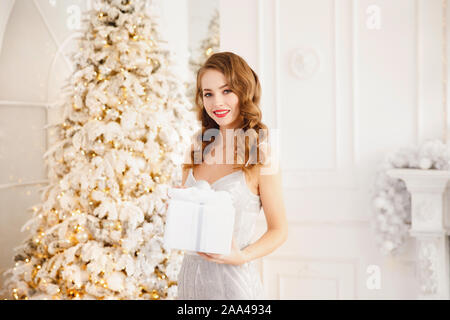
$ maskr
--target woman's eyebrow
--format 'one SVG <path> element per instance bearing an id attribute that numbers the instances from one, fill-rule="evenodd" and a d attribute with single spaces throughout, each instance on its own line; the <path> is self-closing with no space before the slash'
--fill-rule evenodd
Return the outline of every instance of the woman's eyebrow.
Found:
<path id="1" fill-rule="evenodd" d="M 220 87 L 218 88 L 221 89 L 225 87 L 229 85 L 227 84 L 225 84 Z M 202 90 L 204 91 L 211 91 L 211 89 L 206 88 L 204 89 Z"/>

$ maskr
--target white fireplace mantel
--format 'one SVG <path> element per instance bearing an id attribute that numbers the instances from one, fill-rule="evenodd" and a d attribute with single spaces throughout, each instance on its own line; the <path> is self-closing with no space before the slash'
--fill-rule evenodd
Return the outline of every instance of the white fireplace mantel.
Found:
<path id="1" fill-rule="evenodd" d="M 386 172 L 389 176 L 403 180 L 407 188 L 411 195 L 411 224 L 410 235 L 416 239 L 417 269 L 417 276 L 420 287 L 419 299 L 450 299 L 449 264 L 450 255 L 449 254 L 450 214 L 449 200 L 450 192 L 449 187 L 450 171 L 438 170 L 406 169 L 391 169 Z"/>

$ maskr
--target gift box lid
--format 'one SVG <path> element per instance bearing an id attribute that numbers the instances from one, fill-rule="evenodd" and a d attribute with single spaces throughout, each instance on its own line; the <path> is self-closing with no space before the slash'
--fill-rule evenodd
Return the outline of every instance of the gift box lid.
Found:
<path id="1" fill-rule="evenodd" d="M 220 190 L 213 190 L 208 182 L 203 180 L 199 180 L 190 187 L 186 188 L 168 188 L 168 194 L 170 198 L 184 201 L 200 203 L 208 204 L 209 203 L 232 203 L 232 199 L 231 195 L 228 191 Z"/>

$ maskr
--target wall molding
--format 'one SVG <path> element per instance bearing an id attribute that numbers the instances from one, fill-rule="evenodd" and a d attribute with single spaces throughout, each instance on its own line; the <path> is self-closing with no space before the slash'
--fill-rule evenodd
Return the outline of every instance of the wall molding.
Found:
<path id="1" fill-rule="evenodd" d="M 280 286 L 282 277 L 294 277 L 298 279 L 309 279 L 334 280 L 338 282 L 343 279 L 343 275 L 339 275 L 339 269 L 336 275 L 326 274 L 326 271 L 317 269 L 319 265 L 340 265 L 344 268 L 347 268 L 349 272 L 352 272 L 351 277 L 352 285 L 349 289 L 351 290 L 351 297 L 341 297 L 338 290 L 337 297 L 339 299 L 356 299 L 358 295 L 357 285 L 358 277 L 358 265 L 360 262 L 360 258 L 328 258 L 292 255 L 278 255 L 265 257 L 261 262 L 261 269 L 266 272 L 263 273 L 264 276 L 263 281 L 266 288 L 270 288 L 269 284 L 277 283 L 275 288 L 271 287 L 272 290 L 278 290 L 275 299 L 281 299 Z M 272 266 L 278 264 L 282 267 L 288 264 L 293 264 L 297 267 L 288 267 L 289 272 L 285 270 L 273 272 L 273 270 L 268 271 Z"/>
<path id="2" fill-rule="evenodd" d="M 354 26 L 355 22 L 352 5 L 349 6 L 353 22 L 343 27 L 338 26 L 340 12 L 335 0 L 331 4 L 332 8 L 331 35 L 331 46 L 335 49 L 332 57 L 333 87 L 334 122 L 335 126 L 334 143 L 334 166 L 330 168 L 319 169 L 297 168 L 282 169 L 283 173 L 283 187 L 295 189 L 332 187 L 333 188 L 358 189 L 357 178 L 352 165 L 357 162 L 355 136 L 356 120 L 354 103 L 355 99 L 353 84 L 354 75 L 350 76 L 350 93 L 345 88 L 343 93 L 338 94 L 338 78 L 337 61 L 339 53 L 341 59 L 345 59 L 355 73 L 352 57 L 348 57 L 339 47 L 338 38 L 340 34 L 350 34 L 350 51 L 354 56 Z M 268 114 L 277 128 L 283 128 L 281 123 L 283 110 L 281 98 L 281 80 L 280 25 L 280 0 L 271 1 L 264 0 L 256 2 L 258 17 L 258 28 L 257 41 L 259 66 L 261 78 L 266 84 L 264 88 L 266 97 L 263 102 L 266 109 L 264 113 Z M 351 118 L 352 128 L 350 133 L 352 142 L 347 147 L 342 141 L 347 141 L 340 113 Z M 342 109 L 347 103 L 349 97 L 351 101 L 351 106 L 347 113 Z M 282 143 L 280 143 L 280 155 L 282 152 Z M 347 30 L 348 26 L 352 30 Z"/>
<path id="3" fill-rule="evenodd" d="M 18 183 L 14 183 L 0 184 L 0 190 L 5 189 L 10 189 L 14 188 L 19 187 L 34 185 L 44 184 L 44 185 L 49 183 L 49 180 L 47 179 L 43 180 L 32 180 Z"/>

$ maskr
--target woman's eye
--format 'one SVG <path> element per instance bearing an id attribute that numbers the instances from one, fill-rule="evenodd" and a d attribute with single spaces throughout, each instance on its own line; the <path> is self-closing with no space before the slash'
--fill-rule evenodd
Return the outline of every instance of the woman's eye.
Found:
<path id="1" fill-rule="evenodd" d="M 232 92 L 231 90 L 227 89 L 226 89 L 223 91 L 227 93 Z M 210 93 L 205 93 L 204 96 L 207 97 L 208 97 L 208 95 L 212 94 Z"/>

